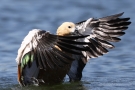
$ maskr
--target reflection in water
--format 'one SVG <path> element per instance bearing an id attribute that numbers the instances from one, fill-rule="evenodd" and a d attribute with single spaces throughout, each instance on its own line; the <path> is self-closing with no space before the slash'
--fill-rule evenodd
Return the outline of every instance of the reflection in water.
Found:
<path id="1" fill-rule="evenodd" d="M 78 82 L 68 83 L 69 82 L 65 83 L 53 86 L 43 86 L 37 87 L 35 86 L 23 87 L 21 90 L 89 90 L 85 85 L 84 87 L 83 82 Z M 12 88 L 12 90 L 20 90 L 20 89 L 20 87 L 14 87 L 16 88 Z"/>
<path id="2" fill-rule="evenodd" d="M 22 88 L 20 86 L 16 85 L 12 86 L 13 87 L 12 90 L 20 90 L 20 87 L 21 89 L 22 90 L 111 90 L 109 89 L 114 90 L 120 90 L 118 89 L 123 90 L 125 88 L 132 89 L 134 90 L 135 82 L 135 80 L 132 79 L 135 77 L 120 77 L 122 78 L 114 77 L 116 78 L 112 77 L 96 77 L 94 78 L 83 78 L 83 80 L 79 82 L 75 82 L 69 83 L 70 82 L 65 82 L 62 84 L 57 85 L 53 86 L 39 86 L 41 87 L 34 86 L 24 87 Z"/>

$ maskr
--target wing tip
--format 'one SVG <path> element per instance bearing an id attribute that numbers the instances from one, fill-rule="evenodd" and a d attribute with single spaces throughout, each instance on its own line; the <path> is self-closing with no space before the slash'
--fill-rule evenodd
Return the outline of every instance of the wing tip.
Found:
<path id="1" fill-rule="evenodd" d="M 111 15 L 100 18 L 99 17 L 99 21 L 107 21 L 118 18 L 119 17 L 123 15 L 125 13 L 123 12 L 120 13 Z"/>

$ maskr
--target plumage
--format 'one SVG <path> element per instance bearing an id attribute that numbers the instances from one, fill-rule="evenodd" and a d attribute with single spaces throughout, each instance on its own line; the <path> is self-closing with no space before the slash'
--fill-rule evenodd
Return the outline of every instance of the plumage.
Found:
<path id="1" fill-rule="evenodd" d="M 82 54 L 78 51 L 86 51 L 86 49 L 84 48 L 78 47 L 75 45 L 83 45 L 88 43 L 82 42 L 78 42 L 74 41 L 75 39 L 82 38 L 86 37 L 88 35 L 84 36 L 60 36 L 51 34 L 48 32 L 41 30 L 37 29 L 33 29 L 35 30 L 30 31 L 28 35 L 25 37 L 19 50 L 18 51 L 18 55 L 16 59 L 18 64 L 18 74 L 19 72 L 18 80 L 21 84 L 22 85 L 24 86 L 28 84 L 36 84 L 40 82 L 35 83 L 35 79 L 37 82 L 38 80 L 37 78 L 42 77 L 44 77 L 39 74 L 35 76 L 34 74 L 27 74 L 29 70 L 31 70 L 30 68 L 36 68 L 36 69 L 40 74 L 40 69 L 43 73 L 48 71 L 51 73 L 50 71 L 52 71 L 57 68 L 58 68 L 58 71 L 63 71 L 64 69 L 60 70 L 59 69 L 60 67 L 60 69 L 65 66 L 65 68 L 67 67 L 68 68 L 73 60 L 73 58 L 65 54 L 69 54 L 65 52 L 70 52 L 70 54 Z M 47 85 L 48 83 L 50 84 L 54 82 L 50 80 L 45 81 L 47 79 L 43 79 L 42 82 L 43 80 Z M 60 77 L 62 82 L 64 77 Z M 66 75 L 67 72 L 64 73 L 66 74 L 62 73 L 62 74 Z M 68 43 L 64 42 L 68 40 Z M 39 79 L 39 80 L 39 82 L 41 79 L 43 78 Z M 33 66 L 34 64 L 35 66 L 35 67 Z M 65 69 L 67 71 L 68 69 Z M 57 82 L 57 77 L 56 80 Z M 29 71 L 31 72 L 33 71 Z M 59 79 L 58 81 L 60 81 Z M 30 37 L 31 36 L 33 37 Z M 75 43 L 72 43 L 73 42 Z"/>
<path id="2" fill-rule="evenodd" d="M 129 26 L 131 22 L 127 20 L 131 19 L 129 18 L 121 18 L 119 17 L 123 15 L 123 13 L 119 13 L 121 14 L 117 14 L 101 18 L 97 19 L 93 18 L 91 18 L 87 20 L 77 23 L 76 24 L 77 29 L 81 36 L 82 35 L 90 35 L 90 36 L 85 38 L 84 40 L 80 39 L 80 41 L 85 41 L 89 40 L 92 44 L 93 45 L 88 45 L 86 46 L 85 44 L 85 47 L 89 47 L 90 51 L 91 49 L 95 57 L 101 56 L 102 55 L 108 52 L 106 49 L 112 49 L 114 46 L 109 42 L 117 42 L 121 40 L 119 37 L 125 34 L 124 30 L 128 29 L 128 24 Z M 90 48 L 93 47 L 93 49 Z M 89 58 L 91 58 L 90 56 Z"/>
<path id="3" fill-rule="evenodd" d="M 81 80 L 82 74 L 83 69 L 90 58 L 95 58 L 101 56 L 105 54 L 110 50 L 107 49 L 111 49 L 115 47 L 110 43 L 113 42 L 117 42 L 121 40 L 119 37 L 125 34 L 124 30 L 128 29 L 128 24 L 129 26 L 131 22 L 128 20 L 131 18 L 119 18 L 124 14 L 122 13 L 119 14 L 117 14 L 97 19 L 93 18 L 76 23 L 68 22 L 63 23 L 62 25 L 58 27 L 57 31 L 57 35 L 52 34 L 44 30 L 36 29 L 31 30 L 28 34 L 24 39 L 18 51 L 18 54 L 16 59 L 18 66 L 18 80 L 21 86 L 31 85 L 31 84 L 35 85 L 39 85 L 42 84 L 47 85 L 54 84 L 62 82 L 66 74 L 70 77 L 70 81 L 77 81 Z"/>

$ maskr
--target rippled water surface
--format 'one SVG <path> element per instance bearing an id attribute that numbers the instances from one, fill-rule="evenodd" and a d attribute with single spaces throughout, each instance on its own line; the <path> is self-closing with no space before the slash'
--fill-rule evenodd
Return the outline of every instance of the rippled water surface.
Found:
<path id="1" fill-rule="evenodd" d="M 135 5 L 134 0 L 92 0 L 58 0 L 20 0 L 1 0 L 0 3 L 0 58 L 1 56 L 0 63 L 0 90 L 18 90 L 22 89 L 27 90 L 135 90 L 135 29 Z M 17 78 L 17 69 L 15 60 L 17 53 L 17 51 L 23 39 L 31 29 L 36 28 L 44 29 L 45 30 L 49 30 L 50 32 L 55 34 L 57 28 L 62 22 L 69 21 L 76 22 L 87 19 L 91 17 L 99 18 L 105 16 L 113 14 L 119 13 L 124 12 L 126 13 L 122 17 L 131 17 L 132 24 L 130 25 L 128 30 L 127 30 L 125 35 L 121 37 L 121 42 L 113 44 L 117 47 L 111 51 L 107 54 L 103 56 L 98 58 L 92 59 L 88 62 L 83 72 L 83 77 L 81 82 L 73 83 L 68 83 L 68 77 L 65 78 L 65 82 L 59 85 L 53 86 L 43 87 L 45 86 L 37 87 L 33 87 L 33 86 L 22 88 L 18 85 Z"/>

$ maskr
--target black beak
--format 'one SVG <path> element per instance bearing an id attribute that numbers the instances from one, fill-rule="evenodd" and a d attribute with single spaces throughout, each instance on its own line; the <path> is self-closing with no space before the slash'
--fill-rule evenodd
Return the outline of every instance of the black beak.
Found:
<path id="1" fill-rule="evenodd" d="M 80 34 L 78 30 L 75 30 L 73 33 L 73 35 L 82 36 L 82 34 Z"/>

